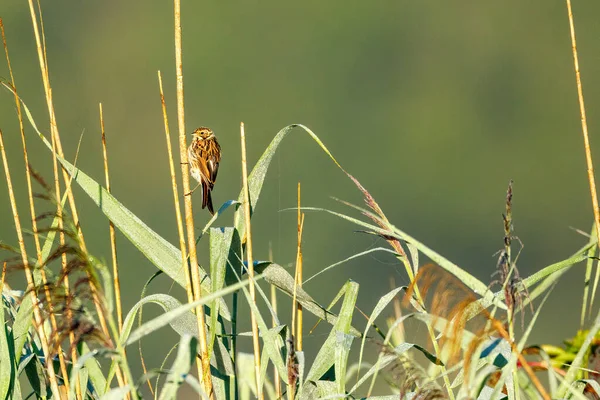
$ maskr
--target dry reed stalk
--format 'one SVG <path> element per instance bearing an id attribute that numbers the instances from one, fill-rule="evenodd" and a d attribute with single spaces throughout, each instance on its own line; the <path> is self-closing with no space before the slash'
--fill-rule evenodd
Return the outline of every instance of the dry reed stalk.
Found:
<path id="1" fill-rule="evenodd" d="M 297 190 L 298 190 L 297 230 L 297 255 L 296 264 L 295 283 L 295 287 L 302 287 L 303 273 L 303 262 L 301 245 L 302 247 L 302 235 L 304 220 L 304 213 L 300 213 L 301 205 L 301 186 L 299 181 Z M 302 351 L 303 347 L 303 311 L 301 303 L 296 303 L 297 307 L 297 316 L 296 351 Z"/>
<path id="2" fill-rule="evenodd" d="M 182 256 L 182 268 L 185 272 L 186 284 L 186 291 L 188 303 L 194 302 L 193 288 L 190 273 L 187 262 L 187 250 L 185 240 L 185 236 L 180 208 L 176 174 L 174 165 L 169 126 L 166 105 L 163 88 L 162 79 L 162 75 L 159 70 L 157 73 L 158 76 L 159 90 L 165 133 L 172 187 L 173 191 L 175 212 L 178 232 L 180 249 Z M 152 394 L 154 395 L 154 390 L 148 377 L 147 384 Z M 146 375 L 147 370 L 142 356 L 141 358 L 143 371 Z M 201 366 L 199 366 L 198 373 L 201 374 Z M 141 346 L 140 348 L 140 356 L 141 354 Z"/>
<path id="3" fill-rule="evenodd" d="M 109 232 L 110 236 L 113 271 L 113 283 L 114 289 L 119 333 L 121 333 L 123 325 L 123 321 L 122 306 L 120 284 L 117 259 L 116 236 L 114 224 L 109 219 Z M 106 187 L 107 192 L 111 193 L 106 143 L 105 128 L 102 104 L 99 102 L 99 111 L 101 130 L 101 139 L 102 143 L 104 167 Z"/>
<path id="4" fill-rule="evenodd" d="M 492 323 L 493 327 L 497 330 L 500 335 L 510 344 L 512 351 L 516 353 L 519 361 L 521 365 L 530 379 L 536 389 L 541 396 L 545 400 L 551 400 L 551 396 L 547 393 L 545 389 L 535 374 L 535 373 L 515 343 L 511 340 L 510 335 L 506 330 L 501 322 L 493 318 Z"/>
<path id="5" fill-rule="evenodd" d="M 185 240 L 185 236 L 180 207 L 178 190 L 176 174 L 174 165 L 167 111 L 166 104 L 164 96 L 161 71 L 158 71 L 158 75 L 160 98 L 162 109 L 166 140 L 167 149 L 173 194 L 173 196 L 179 240 L 180 249 L 182 256 L 182 269 L 184 270 L 186 279 L 186 290 L 188 301 L 190 303 L 194 301 L 193 289 L 190 273 L 187 262 L 187 252 Z"/>
<path id="6" fill-rule="evenodd" d="M 44 329 L 42 316 L 37 296 L 36 286 L 26 250 L 15 198 L 13 190 L 11 177 L 5 149 L 2 130 L 0 130 L 0 151 L 2 154 L 2 159 L 5 172 L 10 202 L 13 216 L 26 278 L 32 302 L 34 317 L 34 326 L 37 332 L 45 355 L 50 354 L 47 336 Z M 51 360 L 46 360 L 46 369 L 52 393 L 57 399 L 61 398 L 57 380 Z"/>
<path id="7" fill-rule="evenodd" d="M 298 373 L 294 368 L 290 368 L 292 363 L 289 361 L 295 359 L 295 352 L 300 350 L 298 343 L 301 347 L 302 341 L 301 310 L 302 310 L 301 306 L 297 301 L 297 288 L 300 286 L 299 281 L 299 274 L 299 269 L 301 269 L 302 260 L 301 245 L 301 240 L 303 231 L 304 219 L 305 215 L 299 213 L 298 218 L 298 239 L 296 265 L 292 306 L 292 318 L 291 327 L 292 337 L 290 341 L 290 350 L 288 360 L 288 382 L 289 380 L 288 389 L 289 399 L 294 400 L 296 394 L 295 391 L 295 380 L 289 377 Z M 300 210 L 300 197 L 298 197 L 298 210 Z M 296 336 L 293 332 L 297 332 Z M 295 321 L 298 317 L 298 322 Z"/>
<path id="8" fill-rule="evenodd" d="M 45 34 L 43 46 L 39 30 L 36 13 L 32 0 L 28 0 L 38 56 L 46 100 L 50 120 L 51 138 L 52 136 L 54 162 L 56 163 L 56 154 L 64 159 L 64 154 L 57 125 L 53 102 L 52 90 L 49 79 L 48 67 L 45 48 Z M 79 237 L 80 245 L 83 251 L 87 252 L 85 242 L 79 221 L 77 209 L 73 193 L 69 184 L 70 178 L 69 172 L 62 166 L 63 177 L 66 187 L 71 215 Z M 94 285 L 90 285 L 98 318 L 103 332 L 108 339 L 112 342 L 100 298 L 98 294 L 98 290 Z M 116 366 L 116 375 L 120 386 L 126 386 L 121 369 L 119 365 Z M 55 175 L 55 186 L 58 186 L 58 172 Z M 60 194 L 57 190 L 56 197 L 60 200 Z M 62 219 L 59 214 L 59 224 L 61 224 Z"/>
<path id="9" fill-rule="evenodd" d="M 293 335 L 298 331 L 297 326 L 297 311 L 299 310 L 298 306 L 299 304 L 297 301 L 297 288 L 300 286 L 297 284 L 298 280 L 298 266 L 301 261 L 301 250 L 299 246 L 297 249 L 296 268 L 294 285 L 294 289 L 292 299 L 292 312 L 291 331 Z M 304 213 L 302 213 L 299 221 L 298 222 L 298 231 L 299 243 L 301 243 L 301 239 L 303 230 L 304 218 Z M 297 340 L 294 341 L 295 347 L 297 343 Z M 321 321 L 319 320 L 317 324 Z"/>
<path id="10" fill-rule="evenodd" d="M 363 214 L 368 217 L 384 230 L 393 231 L 393 227 L 373 197 L 360 183 L 356 178 L 346 172 L 347 176 L 353 181 L 359 190 L 363 193 L 365 202 L 369 208 L 375 212 L 376 216 L 367 213 Z M 384 238 L 395 251 L 398 255 L 397 257 L 403 264 L 412 286 L 414 284 L 414 292 L 415 298 L 420 305 L 424 308 L 424 301 L 419 289 L 416 284 L 414 271 L 419 266 L 412 266 L 399 240 L 393 237 L 384 237 Z M 439 368 L 448 396 L 449 400 L 455 399 L 450 380 L 444 365 L 440 365 Z M 434 351 L 436 356 L 440 357 L 440 350 L 433 327 L 427 322 L 428 333 L 433 345 Z"/>
<path id="11" fill-rule="evenodd" d="M 250 200 L 250 196 L 248 184 L 248 177 L 246 151 L 246 141 L 244 123 L 241 121 L 240 126 L 242 161 L 242 181 L 244 196 L 244 209 L 246 229 L 246 241 L 247 267 L 249 278 L 249 285 L 251 300 L 256 306 L 256 300 L 254 276 L 254 270 L 252 249 L 251 218 L 250 213 L 251 209 Z M 254 355 L 254 361 L 257 395 L 258 399 L 262 400 L 264 396 L 261 385 L 260 378 L 260 348 L 258 328 L 255 313 L 251 307 L 251 320 Z"/>
<path id="12" fill-rule="evenodd" d="M 181 0 L 174 0 L 174 22 L 176 77 L 177 108 L 179 139 L 183 189 L 184 193 L 190 193 L 189 168 L 185 127 L 184 94 L 182 56 L 181 6 Z M 194 225 L 192 203 L 192 197 L 184 195 L 185 216 L 188 244 L 188 250 L 193 286 L 194 300 L 198 300 L 202 297 L 199 271 L 197 258 Z M 197 306 L 196 311 L 202 372 L 200 378 L 203 383 L 205 392 L 213 399 L 214 395 L 210 370 L 210 357 L 207 344 L 204 306 Z M 182 254 L 183 263 L 186 259 L 185 254 Z"/>
<path id="13" fill-rule="evenodd" d="M 584 141 L 584 147 L 586 158 L 589 185 L 592 202 L 595 225 L 599 246 L 600 244 L 600 207 L 598 201 L 592 157 L 588 131 L 586 113 L 579 64 L 574 23 L 572 9 L 570 0 L 566 0 L 570 31 L 573 58 L 580 113 L 582 129 L 582 133 Z"/>
<path id="14" fill-rule="evenodd" d="M 14 91 L 15 102 L 19 124 L 19 129 L 21 136 L 24 157 L 25 171 L 32 226 L 34 240 L 38 265 L 43 265 L 42 253 L 37 226 L 36 212 L 33 197 L 29 159 L 27 149 L 21 105 L 17 93 L 16 85 L 11 63 L 2 19 L 0 17 L 0 28 L 12 87 Z M 40 268 L 42 283 L 45 289 L 45 295 L 48 300 L 51 326 L 54 331 L 57 331 L 57 324 L 53 301 L 47 285 L 48 280 L 44 268 Z M 66 386 L 69 387 L 69 378 L 63 351 L 58 351 L 60 369 Z M 81 394 L 79 382 L 77 382 L 76 398 L 81 400 Z M 76 352 L 73 358 L 73 362 L 77 361 Z"/>
<path id="15" fill-rule="evenodd" d="M 7 264 L 6 260 L 3 264 L 2 274 L 0 278 L 0 297 L 2 296 L 3 292 L 4 285 L 5 281 L 7 265 Z"/>

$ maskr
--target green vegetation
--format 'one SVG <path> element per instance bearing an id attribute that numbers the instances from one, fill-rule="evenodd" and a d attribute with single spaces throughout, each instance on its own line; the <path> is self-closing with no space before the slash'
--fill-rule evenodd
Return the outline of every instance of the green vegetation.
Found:
<path id="1" fill-rule="evenodd" d="M 600 314 L 563 347 L 527 345 L 541 310 L 562 276 L 578 263 L 587 262 L 581 324 L 589 323 L 600 275 L 591 280 L 599 242 L 595 227 L 586 244 L 566 259 L 524 277 L 519 276 L 513 224 L 513 187 L 509 182 L 504 211 L 504 242 L 497 261 L 497 281 L 486 283 L 393 224 L 366 187 L 344 169 L 314 131 L 300 124 L 281 128 L 253 167 L 246 171 L 245 135 L 242 123 L 242 189 L 237 199 L 225 202 L 203 228 L 196 231 L 189 188 L 182 71 L 177 69 L 180 160 L 173 157 L 160 72 L 159 78 L 179 240 L 179 249 L 153 230 L 110 193 L 108 160 L 104 149 L 106 183 L 105 187 L 65 158 L 55 120 L 43 30 L 35 33 L 51 125 L 46 135 L 17 91 L 13 75 L 1 82 L 5 95 L 13 95 L 20 123 L 28 193 L 26 202 L 15 197 L 12 178 L 17 175 L 9 163 L 20 153 L 4 146 L 4 135 L 0 130 L 0 148 L 18 241 L 17 246 L 0 241 L 0 247 L 7 256 L 2 269 L 0 328 L 0 398 L 136 399 L 146 397 L 174 399 L 186 392 L 213 399 L 317 399 L 357 398 L 380 399 L 521 399 L 580 398 L 600 392 L 593 365 L 599 340 Z M 251 222 L 269 169 L 282 141 L 291 134 L 307 134 L 354 185 L 366 203 L 363 207 L 339 200 L 339 210 L 301 206 L 299 184 L 297 214 L 298 236 L 295 268 L 253 258 L 252 246 L 264 239 L 252 236 Z M 411 284 L 393 287 L 366 313 L 356 308 L 361 283 L 348 279 L 324 307 L 302 285 L 349 260 L 376 252 L 392 253 Z M 302 246 L 305 210 L 327 213 L 350 223 L 361 232 L 381 238 L 388 245 L 357 253 L 304 280 Z M 116 254 L 115 227 L 160 271 L 147 281 L 139 303 L 123 310 Z M 107 218 L 113 253 L 112 267 L 90 253 L 85 242 L 86 230 L 81 228 L 73 187 L 78 187 Z M 179 336 L 161 365 L 145 365 L 142 347 L 137 355 L 134 348 L 144 337 L 157 336 L 169 328 Z M 185 301 L 169 293 L 146 294 L 146 289 L 159 274 L 185 290 Z M 26 142 L 41 139 L 55 163 L 46 167 L 28 159 Z M 328 330 L 319 342 L 304 343 L 304 317 L 311 314 Z M 423 327 L 426 343 L 412 343 L 405 337 L 404 326 L 409 320 Z M 209 262 L 208 269 L 197 263 L 196 244 L 208 241 Z M 152 302 L 163 310 L 158 316 L 142 319 L 143 307 Z M 240 324 L 239 304 L 247 304 L 252 316 L 250 326 Z M 238 338 L 253 337 L 253 354 L 239 349 Z M 27 278 L 22 287 L 13 287 L 6 279 L 17 275 Z M 176 60 L 181 61 L 181 32 L 176 29 Z M 140 359 L 145 373 L 137 374 L 131 360 Z M 182 165 L 182 191 L 173 165 Z M 30 125 L 38 136 L 26 137 L 24 125 Z M 30 219 L 16 211 L 29 206 Z M 174 26 L 180 26 L 177 0 Z M 32 2 L 33 26 L 39 27 Z M 26 250 L 34 242 L 35 258 Z M 386 327 L 379 323 L 380 317 L 387 317 Z"/>

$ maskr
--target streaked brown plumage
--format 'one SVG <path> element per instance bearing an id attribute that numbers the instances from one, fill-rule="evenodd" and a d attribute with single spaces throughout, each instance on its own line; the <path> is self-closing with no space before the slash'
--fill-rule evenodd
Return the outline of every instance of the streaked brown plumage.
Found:
<path id="1" fill-rule="evenodd" d="M 206 127 L 200 127 L 192 133 L 192 141 L 188 149 L 188 160 L 192 177 L 202 185 L 203 191 L 203 197 L 202 208 L 207 207 L 210 213 L 214 215 L 214 212 L 211 195 L 217 176 L 221 155 L 221 149 L 212 130 Z"/>

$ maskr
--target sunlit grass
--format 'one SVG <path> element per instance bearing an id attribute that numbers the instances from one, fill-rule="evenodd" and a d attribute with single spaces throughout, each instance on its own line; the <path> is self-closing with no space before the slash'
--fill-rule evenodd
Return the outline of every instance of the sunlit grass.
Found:
<path id="1" fill-rule="evenodd" d="M 513 190 L 508 187 L 500 248 L 495 282 L 484 282 L 394 224 L 363 184 L 345 170 L 317 135 L 304 125 L 292 124 L 278 131 L 253 168 L 246 163 L 245 130 L 241 124 L 241 188 L 239 197 L 225 202 L 202 230 L 196 230 L 188 177 L 179 2 L 175 0 L 175 27 L 179 160 L 174 160 L 160 72 L 157 96 L 161 100 L 179 240 L 178 248 L 150 228 L 110 193 L 107 149 L 104 145 L 105 188 L 64 157 L 54 111 L 40 8 L 29 2 L 51 126 L 42 129 L 16 90 L 5 39 L 3 43 L 12 80 L 0 82 L 14 97 L 22 134 L 22 151 L 5 148 L 0 131 L 0 148 L 18 241 L 16 247 L 0 241 L 4 257 L 1 282 L 3 306 L 0 334 L 0 398 L 59 398 L 94 399 L 141 398 L 145 384 L 157 399 L 175 399 L 183 385 L 202 398 L 227 399 L 265 398 L 312 399 L 318 398 L 423 399 L 546 399 L 569 396 L 577 399 L 600 389 L 593 372 L 585 368 L 599 343 L 600 313 L 594 322 L 585 317 L 589 289 L 586 285 L 581 323 L 590 323 L 589 329 L 578 333 L 565 347 L 526 345 L 543 305 L 562 276 L 576 263 L 587 261 L 590 278 L 598 240 L 595 227 L 584 246 L 565 259 L 524 278 L 517 273 L 519 251 L 513 251 Z M 271 238 L 252 236 L 251 223 L 271 161 L 285 138 L 291 133 L 306 134 L 340 170 L 340 179 L 350 179 L 365 200 L 363 207 L 339 200 L 341 210 L 302 208 L 298 185 L 296 272 L 277 264 L 277 260 L 254 260 L 252 244 L 269 242 Z M 393 253 L 411 284 L 392 288 L 366 313 L 356 307 L 361 285 L 348 276 L 345 284 L 330 293 L 331 304 L 323 306 L 301 285 L 311 279 L 325 281 L 338 265 L 373 252 Z M 329 214 L 349 222 L 349 228 L 382 238 L 388 246 L 350 255 L 302 282 L 302 241 L 305 212 L 309 210 L 321 212 L 310 217 L 312 222 Z M 185 300 L 166 293 L 145 294 L 131 309 L 121 309 L 118 275 L 116 248 L 114 229 L 118 229 L 163 275 L 186 290 Z M 111 269 L 87 250 L 72 186 L 77 185 L 108 219 L 113 264 Z M 165 328 L 178 333 L 160 365 L 147 365 L 140 349 L 144 373 L 136 376 L 131 365 L 135 353 L 127 348 L 150 336 L 159 337 Z M 18 199 L 12 191 L 11 161 L 22 152 L 25 158 L 28 199 Z M 54 159 L 52 165 L 29 165 L 26 141 L 41 139 Z M 310 315 L 327 327 L 321 341 L 303 341 L 303 318 Z M 412 340 L 403 327 L 408 320 L 425 325 L 423 340 Z M 197 263 L 196 247 L 199 241 L 208 241 L 210 265 L 206 268 Z M 141 319 L 142 308 L 152 302 L 164 311 L 154 318 Z M 242 327 L 237 310 L 241 303 L 251 308 L 251 324 Z M 12 274 L 27 277 L 27 287 L 12 288 L 5 279 Z M 253 353 L 240 352 L 237 339 L 252 335 Z M 37 256 L 27 255 L 26 244 L 33 239 Z M 36 213 L 36 203 L 54 209 L 49 213 Z M 25 122 L 38 134 L 25 137 Z M 175 164 L 182 167 L 182 182 L 176 179 Z M 31 218 L 17 214 L 27 204 Z M 290 318 L 284 316 L 283 309 L 292 310 Z M 598 284 L 597 279 L 592 286 L 592 298 Z M 23 235 L 29 228 L 33 238 Z M 277 289 L 287 297 L 276 297 Z M 102 108 L 100 118 L 104 140 Z"/>

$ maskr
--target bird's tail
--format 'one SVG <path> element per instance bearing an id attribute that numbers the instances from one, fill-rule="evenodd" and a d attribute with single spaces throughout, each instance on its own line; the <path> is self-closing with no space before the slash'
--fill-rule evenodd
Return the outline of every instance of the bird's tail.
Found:
<path id="1" fill-rule="evenodd" d="M 209 212 L 214 216 L 214 212 L 211 195 L 211 191 L 209 187 L 209 185 L 204 183 L 202 186 L 203 188 L 203 202 L 202 207 L 203 209 L 207 207 Z"/>

